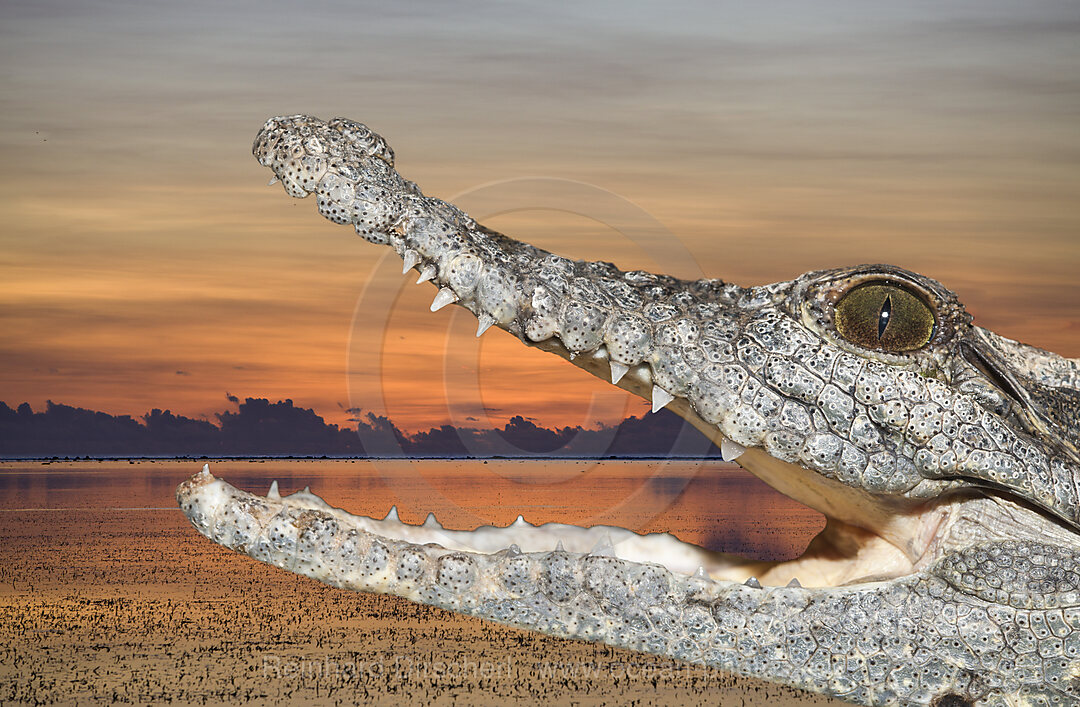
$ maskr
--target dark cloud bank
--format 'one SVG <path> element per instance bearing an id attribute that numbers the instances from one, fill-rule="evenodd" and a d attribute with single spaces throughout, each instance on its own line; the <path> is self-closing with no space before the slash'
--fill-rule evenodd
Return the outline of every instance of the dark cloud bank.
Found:
<path id="1" fill-rule="evenodd" d="M 247 398 L 242 402 L 229 395 L 237 410 L 216 413 L 217 424 L 155 409 L 137 419 L 128 415 L 115 415 L 49 402 L 43 412 L 34 412 L 26 402 L 13 409 L 0 401 L 0 457 L 13 458 L 178 456 L 519 457 L 721 457 L 718 449 L 676 415 L 667 411 L 626 419 L 617 426 L 586 429 L 580 427 L 544 428 L 516 415 L 502 429 L 459 428 L 449 425 L 409 434 L 399 429 L 390 419 L 370 414 L 354 420 L 356 428 L 343 428 L 326 422 L 312 410 L 295 406 L 291 400 L 274 402 L 259 398 Z"/>

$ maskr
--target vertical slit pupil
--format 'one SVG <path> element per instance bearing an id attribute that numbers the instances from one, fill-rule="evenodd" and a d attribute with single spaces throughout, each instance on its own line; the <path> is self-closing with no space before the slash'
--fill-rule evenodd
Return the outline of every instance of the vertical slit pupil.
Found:
<path id="1" fill-rule="evenodd" d="M 878 338 L 880 339 L 883 335 L 889 323 L 892 310 L 891 295 L 887 295 L 883 303 L 879 314 L 878 329 Z"/>

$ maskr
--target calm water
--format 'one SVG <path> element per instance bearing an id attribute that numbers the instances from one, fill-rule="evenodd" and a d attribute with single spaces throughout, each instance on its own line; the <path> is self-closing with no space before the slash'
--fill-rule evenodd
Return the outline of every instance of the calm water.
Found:
<path id="1" fill-rule="evenodd" d="M 201 461 L 0 463 L 0 703 L 250 704 L 512 704 L 773 705 L 829 703 L 780 686 L 739 679 L 661 658 L 523 632 L 382 595 L 343 592 L 233 553 L 199 536 L 174 505 L 174 486 L 202 467 Z M 532 522 L 610 523 L 644 531 L 666 530 L 716 549 L 775 559 L 798 555 L 824 521 L 732 466 L 693 463 L 529 461 L 262 461 L 211 462 L 214 473 L 242 488 L 263 493 L 275 478 L 283 494 L 309 486 L 331 503 L 353 512 L 382 517 L 393 504 L 404 521 L 419 523 L 432 511 L 449 528 L 511 523 L 519 513 Z M 410 667 L 463 665 L 496 660 L 502 672 L 494 678 Z M 386 669 L 357 674 L 322 667 L 356 664 Z M 266 668 L 281 664 L 320 668 L 279 675 Z"/>
<path id="2" fill-rule="evenodd" d="M 392 461 L 346 460 L 261 460 L 210 462 L 214 474 L 241 488 L 263 494 L 275 479 L 283 495 L 308 486 L 327 501 L 353 513 L 381 517 L 395 504 L 403 521 L 419 524 L 431 511 L 448 528 L 467 529 L 486 524 L 506 525 L 520 514 L 533 523 L 556 521 L 581 525 L 612 524 L 642 532 L 669 531 L 686 540 L 714 549 L 772 559 L 796 556 L 823 525 L 823 517 L 781 495 L 735 465 L 681 461 L 478 461 L 414 460 Z M 177 483 L 201 468 L 202 462 L 186 461 L 0 463 L 0 512 L 6 515 L 28 510 L 105 509 L 118 516 L 153 509 L 163 513 L 178 513 L 173 496 Z"/>

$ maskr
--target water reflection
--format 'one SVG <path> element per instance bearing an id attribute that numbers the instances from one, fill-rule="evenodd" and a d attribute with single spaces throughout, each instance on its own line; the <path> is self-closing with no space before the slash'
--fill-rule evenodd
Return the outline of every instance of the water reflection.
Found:
<path id="1" fill-rule="evenodd" d="M 214 473 L 241 488 L 263 494 L 275 479 L 283 495 L 307 486 L 334 505 L 355 513 L 381 517 L 395 504 L 403 521 L 420 524 L 431 511 L 447 528 L 468 529 L 484 524 L 508 525 L 521 513 L 532 524 L 553 521 L 583 525 L 612 524 L 643 532 L 670 531 L 684 540 L 714 549 L 768 559 L 796 557 L 823 525 L 822 516 L 784 497 L 735 465 L 661 461 L 500 460 L 478 461 L 444 460 L 270 460 L 211 462 Z M 138 508 L 174 509 L 174 486 L 202 466 L 200 461 L 166 461 L 124 462 L 0 463 L 0 510 L 31 509 Z"/>

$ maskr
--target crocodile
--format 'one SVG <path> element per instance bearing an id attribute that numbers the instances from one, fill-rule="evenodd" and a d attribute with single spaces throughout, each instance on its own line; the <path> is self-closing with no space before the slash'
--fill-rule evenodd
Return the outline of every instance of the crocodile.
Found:
<path id="1" fill-rule="evenodd" d="M 431 311 L 456 303 L 477 315 L 477 337 L 493 326 L 683 417 L 752 474 L 826 516 L 825 527 L 799 559 L 768 563 L 706 550 L 663 533 L 640 535 L 621 528 L 516 522 L 505 528 L 445 529 L 432 516 L 422 525 L 349 515 L 306 490 L 282 497 L 275 483 L 264 497 L 237 489 L 203 469 L 177 487 L 177 502 L 198 531 L 230 549 L 340 588 L 385 593 L 545 634 L 647 652 L 788 685 L 863 705 L 1060 705 L 1080 703 L 1080 363 L 977 327 L 955 294 L 931 278 L 890 265 L 864 265 L 804 273 L 791 281 L 745 288 L 715 279 L 686 280 L 561 257 L 485 228 L 448 202 L 428 197 L 394 170 L 394 154 L 383 138 L 358 122 L 297 115 L 270 119 L 257 134 L 252 152 L 294 198 L 315 194 L 318 211 L 332 222 L 351 225 L 368 242 L 392 246 L 409 269 L 437 288 Z"/>

